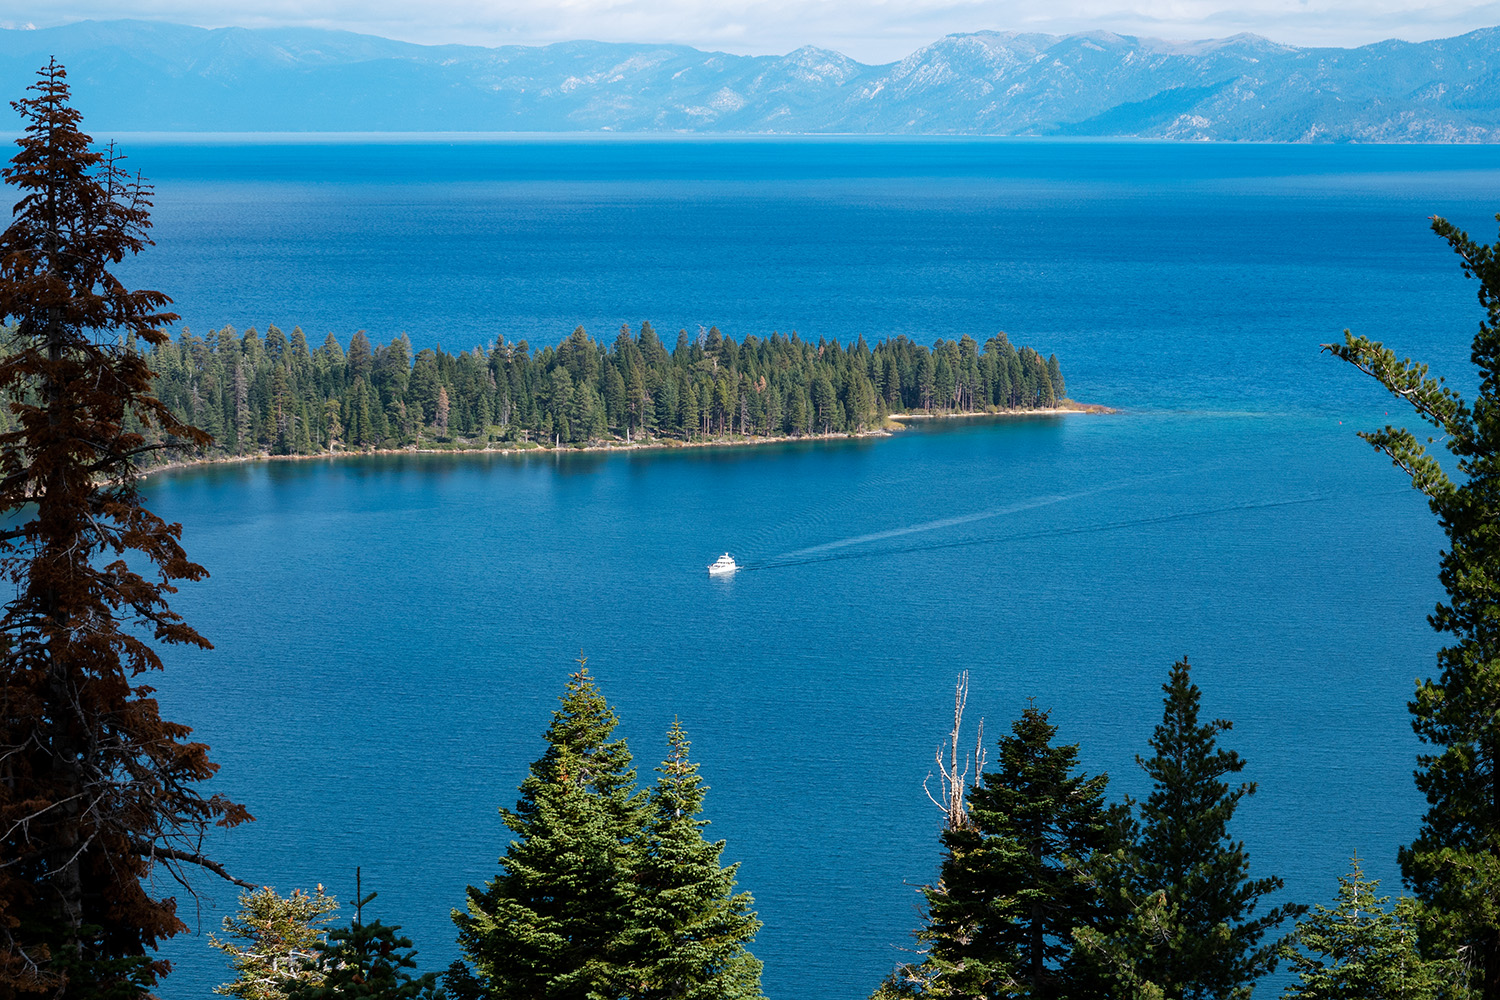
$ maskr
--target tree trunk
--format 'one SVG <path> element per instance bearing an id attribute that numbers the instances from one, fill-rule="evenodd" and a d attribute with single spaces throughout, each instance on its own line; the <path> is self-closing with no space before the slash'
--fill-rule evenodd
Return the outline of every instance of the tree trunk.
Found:
<path id="1" fill-rule="evenodd" d="M 1483 967 L 1483 979 L 1482 994 L 1483 1000 L 1500 1000 L 1500 927 L 1491 927 L 1486 953 L 1481 956 Z M 1492 732 L 1487 748 L 1490 761 L 1491 801 L 1491 830 L 1500 830 L 1500 774 L 1496 770 L 1496 765 L 1500 763 L 1500 737 Z"/>
<path id="2" fill-rule="evenodd" d="M 81 838 L 80 822 L 82 783 L 79 763 L 83 749 L 69 735 L 76 717 L 70 709 L 78 703 L 70 690 L 67 648 L 68 613 L 55 586 L 60 567 L 80 549 L 76 528 L 60 534 L 61 523 L 72 520 L 65 511 L 75 506 L 69 496 L 68 465 L 59 462 L 50 469 L 38 509 L 38 520 L 52 529 L 43 550 L 50 577 L 40 597 L 39 607 L 46 635 L 49 698 L 52 709 L 51 732 L 44 749 L 51 755 L 50 769 L 56 776 L 51 797 L 56 804 L 56 833 L 50 838 L 46 869 L 57 899 L 57 914 L 70 931 L 65 942 L 80 947 L 76 931 L 83 923 L 84 890 L 79 849 Z M 67 336 L 57 308 L 49 310 L 46 338 L 48 358 L 53 367 L 44 377 L 43 394 L 47 402 L 48 424 L 54 435 L 59 434 L 65 415 L 62 411 L 63 392 L 56 380 L 56 366 L 64 359 Z M 57 235 L 49 239 L 53 268 L 58 255 Z"/>
<path id="3" fill-rule="evenodd" d="M 1031 997 L 1036 998 L 1041 996 L 1041 988 L 1044 969 L 1044 947 L 1043 906 L 1041 900 L 1032 903 L 1029 931 L 1030 935 L 1030 953 L 1029 957 L 1031 988 Z M 1035 866 L 1035 873 L 1038 878 L 1043 870 L 1043 841 L 1044 831 L 1039 823 L 1033 833 L 1032 855 Z"/>

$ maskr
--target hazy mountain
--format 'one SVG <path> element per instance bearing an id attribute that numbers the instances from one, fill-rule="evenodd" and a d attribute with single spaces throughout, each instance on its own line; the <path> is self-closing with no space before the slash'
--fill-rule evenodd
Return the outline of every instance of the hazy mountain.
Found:
<path id="1" fill-rule="evenodd" d="M 1500 28 L 1424 43 L 1384 42 L 1353 49 L 1290 47 L 1250 35 L 1187 44 L 1095 32 L 1065 36 L 987 32 L 948 36 L 891 65 L 871 66 L 810 46 L 783 56 L 735 56 L 682 46 L 571 42 L 539 47 L 422 46 L 344 32 L 303 29 L 202 29 L 149 21 L 85 22 L 46 30 L 0 30 L 0 85 L 7 96 L 21 93 L 37 67 L 54 54 L 68 66 L 78 104 L 93 130 L 274 131 L 665 131 L 1147 136 L 1193 139 L 1335 141 L 1500 141 Z"/>

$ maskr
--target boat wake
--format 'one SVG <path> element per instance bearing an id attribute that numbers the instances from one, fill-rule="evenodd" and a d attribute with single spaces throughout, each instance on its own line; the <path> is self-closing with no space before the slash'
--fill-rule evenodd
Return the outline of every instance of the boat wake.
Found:
<path id="1" fill-rule="evenodd" d="M 1068 493 L 1050 494 L 976 513 L 939 519 L 814 545 L 758 561 L 740 568 L 766 568 L 783 565 L 800 565 L 810 562 L 824 561 L 821 556 L 842 549 L 914 534 L 929 532 L 1036 509 L 1151 482 L 1191 474 L 1185 471 L 1132 477 L 1084 490 Z"/>
<path id="2" fill-rule="evenodd" d="M 856 551 L 839 551 L 847 547 L 970 522 L 1043 506 L 1087 494 L 1068 494 L 1041 498 L 990 512 L 947 519 L 815 546 L 741 566 L 741 572 L 781 569 L 833 561 L 872 558 L 1062 536 L 1108 532 L 1138 527 L 1197 519 L 1246 511 L 1265 510 L 1326 502 L 1334 497 L 1324 494 L 1208 507 L 1145 517 L 1064 527 L 992 534 L 955 540 L 867 548 Z M 1115 487 L 1103 487 L 1089 492 L 1096 493 Z"/>

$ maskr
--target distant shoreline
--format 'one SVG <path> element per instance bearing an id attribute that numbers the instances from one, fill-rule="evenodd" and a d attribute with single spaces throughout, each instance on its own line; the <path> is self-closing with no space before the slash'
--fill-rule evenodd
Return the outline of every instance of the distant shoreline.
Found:
<path id="1" fill-rule="evenodd" d="M 141 470 L 142 479 L 158 474 L 211 466 L 284 461 L 335 460 L 366 457 L 407 455 L 490 456 L 553 455 L 572 453 L 643 452 L 712 447 L 737 448 L 774 444 L 892 436 L 903 430 L 902 421 L 961 420 L 984 417 L 1010 419 L 1077 414 L 1113 414 L 1120 411 L 1107 406 L 1069 401 L 1060 407 L 1020 410 L 961 412 L 906 413 L 887 415 L 885 426 L 858 432 L 840 432 L 794 436 L 728 436 L 692 441 L 654 439 L 645 443 L 630 442 L 557 446 L 535 443 L 526 446 L 433 448 L 416 446 L 324 452 L 313 454 L 271 454 L 266 452 L 208 457 L 172 462 Z"/>
<path id="2" fill-rule="evenodd" d="M 912 412 L 888 415 L 888 421 L 965 419 L 988 417 L 1022 417 L 1038 415 L 1055 415 L 1081 413 L 1100 414 L 1112 414 L 1120 412 L 1113 408 L 1099 404 L 1080 403 L 1066 399 L 1064 406 L 1023 410 L 952 412 Z"/>

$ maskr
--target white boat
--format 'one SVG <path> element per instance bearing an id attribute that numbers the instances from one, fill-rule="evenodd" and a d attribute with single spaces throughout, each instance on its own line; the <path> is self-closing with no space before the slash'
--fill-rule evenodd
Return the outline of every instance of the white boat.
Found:
<path id="1" fill-rule="evenodd" d="M 710 575 L 725 575 L 735 573 L 739 567 L 733 558 L 727 552 L 707 568 Z"/>

